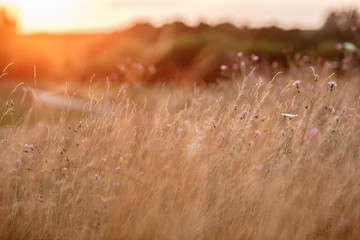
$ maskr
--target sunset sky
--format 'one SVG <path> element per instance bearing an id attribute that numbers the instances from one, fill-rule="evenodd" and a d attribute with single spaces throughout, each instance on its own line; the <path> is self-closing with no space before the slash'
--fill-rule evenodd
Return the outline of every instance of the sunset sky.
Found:
<path id="1" fill-rule="evenodd" d="M 205 21 L 212 24 L 220 22 L 229 21 L 239 25 L 263 26 L 275 24 L 287 28 L 295 27 L 306 28 L 315 28 L 320 27 L 329 10 L 350 7 L 359 8 L 358 0 L 268 0 L 153 0 L 0 0 L 1 5 L 11 7 L 13 13 L 17 13 L 21 32 L 29 33 L 38 32 L 70 32 L 79 30 L 85 32 L 106 32 L 125 27 L 135 22 L 148 21 L 156 25 L 177 20 L 182 20 L 189 24 L 195 24 L 200 21 Z"/>

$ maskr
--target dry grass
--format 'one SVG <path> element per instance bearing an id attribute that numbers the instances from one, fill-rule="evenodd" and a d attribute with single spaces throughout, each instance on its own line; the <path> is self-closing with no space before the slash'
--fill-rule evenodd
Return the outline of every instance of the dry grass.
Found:
<path id="1" fill-rule="evenodd" d="M 280 74 L 271 81 L 264 81 L 251 78 L 223 83 L 213 88 L 198 87 L 166 88 L 148 90 L 146 102 L 139 97 L 132 97 L 124 90 L 118 92 L 89 90 L 89 102 L 84 106 L 81 122 L 70 118 L 66 109 L 60 119 L 39 124 L 31 128 L 26 119 L 42 114 L 41 106 L 32 105 L 38 111 L 29 111 L 22 124 L 9 126 L 5 137 L 1 140 L 0 187 L 0 239 L 357 239 L 360 233 L 360 214 L 359 101 L 359 76 L 326 79 L 326 74 L 317 81 L 310 69 L 301 74 L 300 94 L 292 83 L 300 77 L 290 74 Z M 296 118 L 290 120 L 283 117 L 282 113 L 299 114 Z M 328 82 L 335 80 L 338 85 L 331 91 Z"/>

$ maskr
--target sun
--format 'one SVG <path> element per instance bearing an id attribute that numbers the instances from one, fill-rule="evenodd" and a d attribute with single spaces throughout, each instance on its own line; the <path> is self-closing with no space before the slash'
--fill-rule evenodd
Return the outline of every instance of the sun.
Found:
<path id="1" fill-rule="evenodd" d="M 17 13 L 21 31 L 57 31 L 63 29 L 67 22 L 67 16 L 70 13 L 75 1 L 71 0 L 30 0 L 5 0 L 5 6 L 9 7 L 13 11 Z"/>

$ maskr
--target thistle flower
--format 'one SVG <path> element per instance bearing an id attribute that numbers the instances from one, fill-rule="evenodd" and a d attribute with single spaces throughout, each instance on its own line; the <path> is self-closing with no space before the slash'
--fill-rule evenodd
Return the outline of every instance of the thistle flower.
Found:
<path id="1" fill-rule="evenodd" d="M 62 170 L 62 174 L 64 175 L 68 172 L 68 168 L 64 167 Z"/>
<path id="2" fill-rule="evenodd" d="M 336 49 L 339 50 L 341 50 L 343 46 L 341 43 L 337 43 L 336 45 Z"/>
<path id="3" fill-rule="evenodd" d="M 301 81 L 299 80 L 297 80 L 293 82 L 292 85 L 297 87 L 298 89 L 301 83 Z"/>
<path id="4" fill-rule="evenodd" d="M 225 65 L 221 65 L 220 68 L 223 72 L 224 71 L 228 69 L 229 68 Z"/>
<path id="5" fill-rule="evenodd" d="M 327 84 L 331 85 L 331 87 L 336 86 L 337 86 L 337 83 L 333 81 L 332 81 Z"/>
<path id="6" fill-rule="evenodd" d="M 257 55 L 253 55 L 252 54 L 251 59 L 256 62 L 257 60 L 258 62 L 259 58 Z"/>
<path id="7" fill-rule="evenodd" d="M 26 150 L 33 150 L 34 149 L 34 145 L 30 144 L 31 145 L 26 144 L 23 146 L 26 146 L 24 147 L 28 149 Z"/>
<path id="8" fill-rule="evenodd" d="M 36 197 L 38 201 L 43 202 L 42 195 L 40 194 L 35 194 L 35 199 Z"/>
<path id="9" fill-rule="evenodd" d="M 216 124 L 215 120 L 211 120 L 211 124 L 212 123 L 214 128 L 216 128 Z"/>
<path id="10" fill-rule="evenodd" d="M 329 91 L 333 91 L 333 88 L 337 86 L 337 83 L 333 81 L 332 81 L 328 83 L 330 86 L 330 87 L 331 90 Z"/>
<path id="11" fill-rule="evenodd" d="M 260 134 L 262 133 L 258 130 L 255 130 L 254 138 L 255 137 L 262 135 Z"/>
<path id="12" fill-rule="evenodd" d="M 220 132 L 219 135 L 223 140 L 225 137 L 225 133 L 224 132 Z"/>

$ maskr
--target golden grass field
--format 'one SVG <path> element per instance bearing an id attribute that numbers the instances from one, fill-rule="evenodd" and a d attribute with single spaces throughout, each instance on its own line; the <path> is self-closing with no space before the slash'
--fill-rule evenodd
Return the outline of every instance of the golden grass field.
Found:
<path id="1" fill-rule="evenodd" d="M 50 108 L 35 97 L 31 101 L 11 98 L 28 87 L 24 84 L 8 94 L 1 111 L 1 121 L 9 121 L 2 131 L 0 159 L 0 239 L 219 239 L 357 239 L 360 235 L 360 116 L 359 97 L 360 87 L 359 74 L 333 74 L 320 68 L 313 72 L 309 66 L 278 74 L 271 79 L 261 78 L 256 72 L 208 87 L 201 85 L 169 85 L 157 87 L 123 88 L 119 86 L 89 86 L 84 94 L 78 93 L 86 103 L 79 111 L 71 107 L 74 89 L 63 94 L 69 101 L 70 107 Z M 59 114 L 47 118 L 51 109 Z M 19 119 L 18 108 L 25 109 Z"/>

